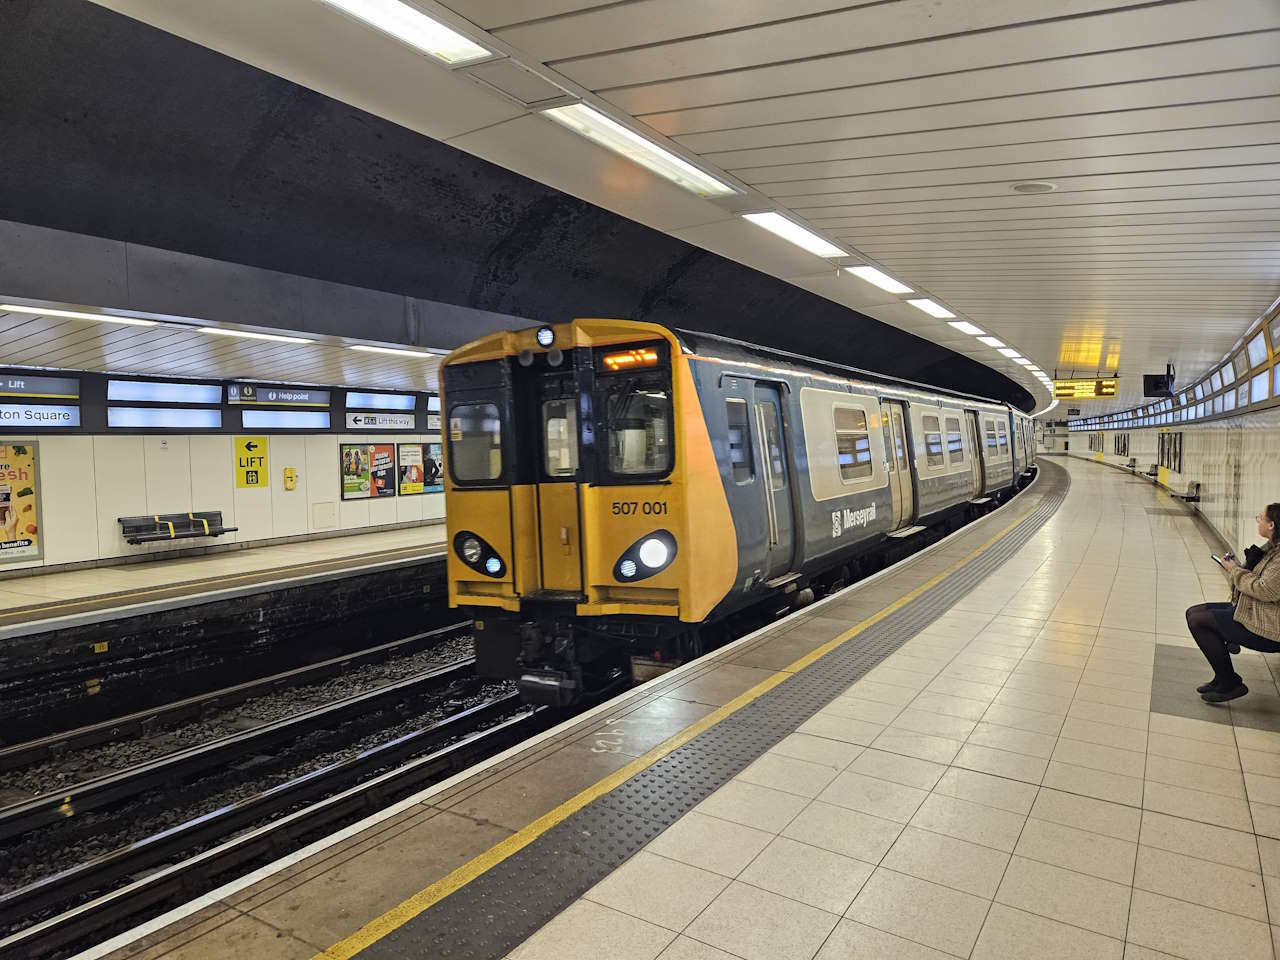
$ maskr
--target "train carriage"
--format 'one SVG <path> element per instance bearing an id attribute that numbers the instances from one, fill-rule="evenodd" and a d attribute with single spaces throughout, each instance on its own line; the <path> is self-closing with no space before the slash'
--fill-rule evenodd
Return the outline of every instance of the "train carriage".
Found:
<path id="1" fill-rule="evenodd" d="M 485 675 L 515 678 L 529 699 L 560 703 L 628 681 L 633 652 L 678 659 L 700 652 L 704 626 L 770 600 L 775 608 L 799 605 L 843 582 L 870 553 L 998 501 L 1023 483 L 1033 461 L 1023 442 L 1028 418 L 1007 406 L 715 338 L 623 320 L 577 320 L 570 323 L 491 335 L 455 351 L 442 364 L 450 600 L 475 616 L 478 669 Z"/>

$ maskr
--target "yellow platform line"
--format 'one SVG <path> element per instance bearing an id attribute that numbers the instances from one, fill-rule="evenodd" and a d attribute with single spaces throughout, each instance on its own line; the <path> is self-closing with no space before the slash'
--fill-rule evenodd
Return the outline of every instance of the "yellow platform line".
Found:
<path id="1" fill-rule="evenodd" d="M 743 693 L 616 771 L 603 778 L 474 858 L 366 924 L 352 934 L 315 956 L 314 960 L 348 960 L 519 851 L 576 812 L 640 773 L 721 721 L 739 711 L 788 678 L 913 601 L 990 548 L 1029 516 L 1029 512 L 1006 526 L 970 553 L 879 611 L 784 667 Z"/>

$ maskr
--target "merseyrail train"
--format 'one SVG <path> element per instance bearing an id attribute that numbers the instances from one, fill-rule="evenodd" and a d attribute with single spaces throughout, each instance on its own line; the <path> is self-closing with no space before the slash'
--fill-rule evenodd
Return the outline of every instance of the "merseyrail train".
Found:
<path id="1" fill-rule="evenodd" d="M 863 557 L 997 502 L 1026 482 L 1035 463 L 1031 419 L 1010 406 L 718 338 L 625 320 L 583 319 L 485 337 L 452 352 L 442 364 L 450 605 L 469 609 L 475 625 L 477 667 L 482 676 L 514 678 L 529 701 L 562 704 L 630 680 L 632 654 L 678 659 L 701 652 L 701 628 L 763 603 L 798 606 L 845 582 Z"/>

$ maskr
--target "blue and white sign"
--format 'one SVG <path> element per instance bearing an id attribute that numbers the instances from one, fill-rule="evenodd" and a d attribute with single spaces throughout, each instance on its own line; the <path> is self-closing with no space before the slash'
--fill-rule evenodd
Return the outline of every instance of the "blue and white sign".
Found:
<path id="1" fill-rule="evenodd" d="M 78 406 L 20 403 L 0 404 L 0 429 L 67 428 L 80 427 L 80 410 Z"/>
<path id="2" fill-rule="evenodd" d="M 412 430 L 415 426 L 415 416 L 411 413 L 357 413 L 347 412 L 346 417 L 346 427 L 350 430 Z"/>

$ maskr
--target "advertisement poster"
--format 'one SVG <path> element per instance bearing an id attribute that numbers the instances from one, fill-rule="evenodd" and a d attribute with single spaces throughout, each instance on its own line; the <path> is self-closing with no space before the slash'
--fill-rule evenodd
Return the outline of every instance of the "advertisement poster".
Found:
<path id="1" fill-rule="evenodd" d="M 393 444 L 343 444 L 340 448 L 342 491 L 343 500 L 368 498 L 391 497 L 396 496 L 396 471 L 395 448 Z"/>
<path id="2" fill-rule="evenodd" d="M 425 473 L 425 493 L 443 493 L 443 477 L 444 467 L 442 455 L 442 444 L 437 442 L 425 444 L 426 450 L 426 455 L 424 463 Z"/>
<path id="3" fill-rule="evenodd" d="M 441 447 L 439 443 L 426 444 L 418 443 L 398 444 L 399 494 L 403 496 L 427 493 L 443 493 Z"/>
<path id="4" fill-rule="evenodd" d="M 36 443 L 32 442 L 19 443 L 0 443 L 0 562 L 41 559 L 39 492 Z"/>
<path id="5" fill-rule="evenodd" d="M 403 496 L 420 494 L 424 492 L 423 450 L 423 445 L 419 443 L 398 444 L 399 495 Z"/>

